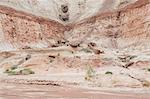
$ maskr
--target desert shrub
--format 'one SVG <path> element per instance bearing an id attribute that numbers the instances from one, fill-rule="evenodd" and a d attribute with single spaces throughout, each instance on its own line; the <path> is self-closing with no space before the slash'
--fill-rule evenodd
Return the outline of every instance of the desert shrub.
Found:
<path id="1" fill-rule="evenodd" d="M 110 58 L 104 57 L 106 58 L 100 58 L 105 61 L 110 61 L 114 59 Z"/>
<path id="2" fill-rule="evenodd" d="M 143 68 L 142 70 L 150 72 L 150 68 Z"/>
<path id="3" fill-rule="evenodd" d="M 7 69 L 6 69 L 4 73 L 12 73 L 13 70 L 14 71 L 18 68 L 15 66 L 13 66 L 11 67 Z M 14 73 L 15 72 L 13 72 L 13 73 Z"/>
<path id="4" fill-rule="evenodd" d="M 28 68 L 26 69 L 17 68 L 16 66 L 12 66 L 14 67 L 10 67 L 10 68 L 5 70 L 4 73 L 8 74 L 9 75 L 25 75 L 34 74 L 35 72 Z"/>
<path id="5" fill-rule="evenodd" d="M 13 66 L 9 69 L 12 70 L 18 69 L 17 68 L 17 66 Z"/>
<path id="6" fill-rule="evenodd" d="M 146 70 L 150 72 L 150 68 L 149 68 Z"/>
<path id="7" fill-rule="evenodd" d="M 20 73 L 20 74 L 24 75 L 35 74 L 35 72 L 28 68 L 29 69 L 24 69 L 19 71 Z"/>
<path id="8" fill-rule="evenodd" d="M 9 75 L 18 75 L 18 74 L 17 70 L 16 72 L 14 68 L 12 69 L 11 67 L 10 69 L 6 69 L 4 73 L 7 73 Z"/>
<path id="9" fill-rule="evenodd" d="M 143 88 L 144 87 L 150 87 L 150 82 L 146 80 L 142 81 Z"/>
<path id="10" fill-rule="evenodd" d="M 124 5 L 130 2 L 127 0 L 120 0 L 120 1 L 121 2 L 117 5 L 120 6 Z M 118 0 L 118 1 L 119 1 L 119 0 Z"/>
<path id="11" fill-rule="evenodd" d="M 85 77 L 85 80 L 91 80 L 91 77 L 92 79 L 95 75 L 95 73 L 94 69 L 90 66 L 88 66 Z"/>
<path id="12" fill-rule="evenodd" d="M 86 53 L 92 53 L 92 51 L 91 50 L 87 48 L 84 48 L 80 50 Z"/>
<path id="13" fill-rule="evenodd" d="M 106 72 L 105 73 L 105 74 L 109 74 L 112 75 L 113 73 L 109 71 L 108 71 Z"/>

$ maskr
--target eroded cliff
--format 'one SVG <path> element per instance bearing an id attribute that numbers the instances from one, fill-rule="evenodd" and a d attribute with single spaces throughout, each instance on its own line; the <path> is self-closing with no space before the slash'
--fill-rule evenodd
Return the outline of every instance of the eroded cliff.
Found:
<path id="1" fill-rule="evenodd" d="M 148 34 L 149 36 L 149 7 L 150 9 L 149 1 L 144 0 L 144 1 L 141 0 L 132 5 L 130 5 L 125 8 L 124 9 L 113 12 L 104 13 L 87 19 L 80 23 L 75 25 L 73 31 L 71 31 L 72 35 L 74 35 L 70 38 L 70 42 L 71 40 L 73 44 L 74 43 L 85 42 L 85 43 L 94 42 L 100 47 L 111 49 L 115 48 L 116 49 L 123 49 L 127 48 L 129 51 L 130 47 L 132 49 L 145 49 L 149 47 L 148 43 L 149 38 Z"/>
<path id="2" fill-rule="evenodd" d="M 1 50 L 7 50 L 27 48 L 45 48 L 62 45 L 63 44 L 57 44 L 64 42 L 74 46 L 81 44 L 87 44 L 91 42 L 96 43 L 99 48 L 119 49 L 126 48 L 139 48 L 139 49 L 147 47 L 148 49 L 149 33 L 149 8 L 150 8 L 148 0 L 128 1 L 123 0 L 121 1 L 110 0 L 110 1 L 105 0 L 97 1 L 80 0 L 78 1 L 60 1 L 62 2 L 55 1 L 51 1 L 25 0 L 21 1 L 21 0 L 17 1 L 17 0 L 13 1 L 9 0 L 2 0 L 0 3 L 0 13 L 1 11 L 0 18 L 1 23 L 0 25 L 1 33 L 0 38 L 1 36 Z M 46 4 L 51 4 L 49 6 Z"/>
<path id="3" fill-rule="evenodd" d="M 66 1 L 54 0 L 0 0 L 0 52 L 0 73 L 2 73 L 2 81 L 20 83 L 40 83 L 46 83 L 39 80 L 35 81 L 31 79 L 37 79 L 36 75 L 40 79 L 46 79 L 67 81 L 81 85 L 107 87 L 115 87 L 117 86 L 141 88 L 150 86 L 149 72 L 150 56 L 149 49 L 150 33 L 150 1 L 148 0 L 70 0 Z M 3 74 L 7 74 L 15 73 L 13 75 L 24 74 L 22 68 L 29 68 L 34 70 L 36 76 L 30 76 L 29 81 L 17 76 L 11 77 L 17 78 L 17 80 L 10 80 L 7 76 L 3 77 Z M 48 75 L 51 73 L 61 73 L 64 72 L 68 75 L 57 74 L 57 76 L 52 78 Z M 13 67 L 17 71 L 9 70 Z M 3 51 L 9 51 L 10 52 L 3 52 Z M 73 72 L 76 74 L 71 74 Z M 86 72 L 86 74 L 82 73 Z M 26 79 L 26 77 L 22 76 Z"/>

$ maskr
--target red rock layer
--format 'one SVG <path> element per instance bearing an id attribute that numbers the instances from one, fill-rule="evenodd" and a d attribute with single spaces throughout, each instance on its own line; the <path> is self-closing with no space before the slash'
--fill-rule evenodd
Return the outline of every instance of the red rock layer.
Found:
<path id="1" fill-rule="evenodd" d="M 150 17 L 150 5 L 149 0 L 138 0 L 137 2 L 133 4 L 114 12 L 106 12 L 96 16 L 84 20 L 77 24 L 67 26 L 63 26 L 63 25 L 57 22 L 40 17 L 25 13 L 26 12 L 17 11 L 8 7 L 0 6 L 0 19 L 1 25 L 0 23 L 1 29 L 1 36 L 0 34 L 1 41 L 0 43 L 7 42 L 8 42 L 13 45 L 13 47 L 20 48 L 27 47 L 25 46 L 32 47 L 36 47 L 40 48 L 47 47 L 60 40 L 64 39 L 68 40 L 71 44 L 76 45 L 80 43 L 85 43 L 94 42 L 96 43 L 98 47 L 105 48 L 113 49 L 113 48 L 117 49 L 130 48 L 132 49 L 137 48 L 141 49 L 145 48 L 149 48 L 149 39 L 150 35 L 149 33 L 150 21 L 149 23 Z"/>
<path id="2" fill-rule="evenodd" d="M 141 49 L 145 48 L 149 48 L 150 32 L 149 26 L 150 22 L 149 23 L 150 17 L 150 5 L 149 0 L 138 0 L 136 3 L 126 7 L 126 8 L 113 12 L 108 13 L 104 13 L 100 15 L 95 16 L 86 20 L 83 20 L 85 21 L 75 25 L 74 24 L 74 28 L 72 32 L 72 37 L 69 38 L 71 38 L 70 41 L 75 44 L 81 42 L 86 42 L 84 43 L 93 42 L 97 43 L 98 46 L 104 48 L 117 48 L 121 49 L 128 48 L 135 49 L 133 48 Z"/>
<path id="3" fill-rule="evenodd" d="M 38 45 L 38 43 L 43 42 L 45 42 L 43 46 L 48 47 L 53 42 L 49 42 L 49 40 L 54 42 L 54 43 L 58 41 L 56 40 L 63 39 L 64 33 L 64 32 L 66 29 L 65 27 L 57 22 L 50 20 L 39 17 L 33 15 L 18 11 L 6 7 L 0 6 L 0 20 L 2 32 L 4 32 L 4 37 L 3 39 L 11 44 L 15 47 L 17 47 L 17 46 L 13 44 L 17 44 L 20 48 L 26 47 L 26 46 L 30 47 L 31 45 L 34 46 L 40 47 L 40 45 Z M 5 41 L 0 41 L 3 42 Z"/>

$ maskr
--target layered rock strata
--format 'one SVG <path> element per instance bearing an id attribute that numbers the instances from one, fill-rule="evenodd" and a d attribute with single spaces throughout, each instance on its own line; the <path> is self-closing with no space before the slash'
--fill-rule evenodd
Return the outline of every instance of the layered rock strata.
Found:
<path id="1" fill-rule="evenodd" d="M 87 18 L 79 22 L 72 23 L 68 23 L 67 25 L 62 24 L 56 21 L 50 20 L 50 19 L 35 15 L 30 13 L 30 14 L 25 11 L 17 10 L 16 9 L 18 8 L 7 7 L 5 3 L 3 2 L 4 4 L 0 6 L 0 23 L 1 21 L 0 28 L 1 34 L 0 36 L 1 40 L 0 42 L 1 50 L 10 50 L 28 48 L 46 48 L 56 46 L 58 46 L 60 42 L 66 43 L 67 42 L 72 45 L 75 46 L 82 44 L 87 44 L 91 42 L 94 42 L 97 46 L 99 48 L 119 49 L 123 49 L 127 48 L 132 50 L 133 49 L 145 49 L 149 48 L 149 14 L 150 10 L 149 9 L 150 7 L 149 0 L 139 0 L 134 3 L 128 5 L 124 7 L 120 7 L 121 3 L 117 5 L 121 8 L 117 8 L 116 10 L 108 11 L 108 10 L 100 12 L 97 12 L 97 14 L 93 14 L 93 17 L 89 18 Z M 104 1 L 103 6 L 106 2 L 107 4 L 112 3 Z M 104 9 L 104 7 L 100 9 Z"/>
<path id="2" fill-rule="evenodd" d="M 97 43 L 98 46 L 102 48 L 117 49 L 123 49 L 127 48 L 132 50 L 133 49 L 148 49 L 149 47 L 149 16 L 149 11 L 150 6 L 149 1 L 143 0 L 145 1 L 140 0 L 139 1 L 134 4 L 136 5 L 131 5 L 124 8 L 124 9 L 113 12 L 105 13 L 95 16 L 86 20 L 83 21 L 85 22 L 82 22 L 73 26 L 74 29 L 71 32 L 73 36 L 70 36 L 70 41 L 75 44 L 78 43 L 84 42 L 86 43 L 93 42 Z"/>

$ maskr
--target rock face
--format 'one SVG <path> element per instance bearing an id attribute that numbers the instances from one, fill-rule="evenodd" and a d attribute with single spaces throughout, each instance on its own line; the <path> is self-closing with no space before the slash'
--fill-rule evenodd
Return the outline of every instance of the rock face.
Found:
<path id="1" fill-rule="evenodd" d="M 92 85 L 100 87 L 114 87 L 119 86 L 130 87 L 134 88 L 150 87 L 150 53 L 149 49 L 150 35 L 150 0 L 0 0 L 0 74 L 9 73 L 9 68 L 14 67 L 19 69 L 22 68 L 30 68 L 34 71 L 37 76 L 43 74 L 45 79 L 47 74 L 50 75 L 50 73 L 58 73 L 65 72 L 69 71 L 71 73 L 67 73 L 66 72 L 67 76 L 54 77 L 55 79 L 63 81 L 68 81 L 68 74 L 70 76 L 69 81 L 75 81 L 78 83 L 85 83 L 84 77 L 86 80 L 93 81 L 90 83 L 85 82 L 88 86 Z M 76 72 L 79 77 L 75 76 L 72 76 L 73 71 Z M 82 73 L 87 70 L 86 74 Z M 30 49 L 28 50 L 20 50 L 22 49 Z M 13 81 L 18 83 L 17 80 Z M 18 75 L 18 72 L 14 73 Z"/>
<path id="2" fill-rule="evenodd" d="M 150 7 L 149 0 L 106 0 L 73 0 L 63 1 L 61 2 L 57 0 L 1 0 L 0 3 L 0 50 L 13 50 L 25 48 L 46 48 L 56 46 L 58 46 L 60 42 L 67 42 L 72 45 L 76 46 L 80 44 L 87 44 L 93 41 L 99 48 L 120 49 L 138 49 L 140 50 L 149 48 L 148 44 L 149 40 L 149 26 L 150 15 L 149 17 Z"/>
<path id="3" fill-rule="evenodd" d="M 51 45 L 51 44 L 55 42 L 52 40 L 58 39 L 56 40 L 62 39 L 64 35 L 63 34 L 65 30 L 66 30 L 64 26 L 56 22 L 46 19 L 45 19 L 35 16 L 25 13 L 17 11 L 13 9 L 5 7 L 1 7 L 0 13 L 1 12 L 0 16 L 0 20 L 1 24 L 0 23 L 1 29 L 1 46 L 2 50 L 10 50 L 14 49 L 27 47 L 40 48 L 47 47 Z"/>
<path id="4" fill-rule="evenodd" d="M 102 12 L 111 10 L 116 9 L 120 6 L 120 2 L 123 6 L 125 6 L 138 0 L 108 0 L 110 1 L 106 0 L 71 0 L 36 0 L 1 0 L 0 3 L 1 5 L 13 8 L 13 9 L 25 12 L 36 15 L 37 16 L 41 16 L 45 18 L 48 18 L 53 20 L 58 21 L 64 24 L 59 18 L 59 14 L 60 15 L 64 16 L 63 15 L 62 11 L 63 7 L 61 6 L 67 6 L 68 8 L 69 9 L 65 12 L 67 13 L 68 11 L 69 17 L 69 22 L 67 23 L 73 23 L 84 19 Z"/>
<path id="5" fill-rule="evenodd" d="M 149 31 L 149 25 L 148 27 L 149 21 L 149 11 L 150 5 L 145 0 L 141 2 L 140 1 L 136 2 L 136 4 L 140 3 L 140 5 L 132 5 L 128 6 L 122 10 L 119 10 L 115 12 L 104 13 L 100 15 L 95 16 L 86 20 L 85 21 L 75 25 L 72 34 L 73 35 L 70 39 L 70 41 L 75 42 L 93 42 L 98 43 L 96 44 L 100 46 L 99 47 L 107 48 L 112 49 L 110 48 L 121 49 L 127 48 L 136 49 L 143 49 L 147 47 L 148 49 Z"/>

